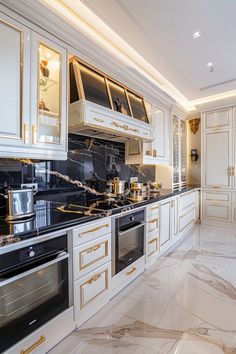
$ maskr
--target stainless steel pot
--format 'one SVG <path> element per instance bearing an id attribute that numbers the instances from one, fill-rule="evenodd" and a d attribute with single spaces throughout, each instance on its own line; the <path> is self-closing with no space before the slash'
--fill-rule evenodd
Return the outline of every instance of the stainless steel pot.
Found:
<path id="1" fill-rule="evenodd" d="M 143 186 L 143 183 L 139 182 L 132 182 L 131 181 L 130 186 L 131 191 L 138 191 L 142 190 Z"/>
<path id="2" fill-rule="evenodd" d="M 33 189 L 21 189 L 17 190 L 8 190 L 6 195 L 1 194 L 7 199 L 7 213 L 6 220 L 16 220 L 28 217 L 31 217 L 35 215 L 34 208 L 34 193 Z"/>
<path id="3" fill-rule="evenodd" d="M 119 177 L 115 177 L 113 181 L 109 181 L 107 184 L 107 185 L 109 188 L 111 193 L 115 195 L 120 195 L 125 193 L 125 181 L 123 181 L 119 180 Z"/>

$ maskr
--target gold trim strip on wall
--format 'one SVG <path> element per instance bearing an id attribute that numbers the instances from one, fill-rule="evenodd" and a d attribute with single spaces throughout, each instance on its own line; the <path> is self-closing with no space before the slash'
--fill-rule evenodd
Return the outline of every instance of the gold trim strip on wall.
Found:
<path id="1" fill-rule="evenodd" d="M 80 235 L 84 235 L 89 233 L 99 231 L 101 229 L 106 227 L 107 229 L 109 226 L 109 224 L 103 224 L 105 225 L 98 226 L 92 229 L 90 229 L 80 233 Z"/>
<path id="2" fill-rule="evenodd" d="M 21 350 L 21 354 L 28 354 L 35 350 L 37 348 L 43 343 L 46 341 L 46 337 L 43 335 L 42 335 L 37 342 L 36 342 L 28 348 L 25 350 Z"/>

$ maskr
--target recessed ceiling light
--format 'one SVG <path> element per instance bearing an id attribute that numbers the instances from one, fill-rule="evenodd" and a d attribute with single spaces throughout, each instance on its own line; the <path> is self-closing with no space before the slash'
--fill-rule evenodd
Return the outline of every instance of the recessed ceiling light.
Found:
<path id="1" fill-rule="evenodd" d="M 212 62 L 208 62 L 207 65 L 208 69 L 209 68 L 213 66 L 213 63 Z"/>
<path id="2" fill-rule="evenodd" d="M 193 38 L 194 39 L 199 38 L 201 34 L 200 31 L 195 31 L 197 32 L 194 32 L 192 36 Z"/>

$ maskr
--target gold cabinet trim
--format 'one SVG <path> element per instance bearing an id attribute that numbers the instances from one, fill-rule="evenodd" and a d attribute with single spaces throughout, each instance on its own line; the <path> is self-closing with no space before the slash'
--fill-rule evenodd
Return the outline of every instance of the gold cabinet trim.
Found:
<path id="1" fill-rule="evenodd" d="M 148 240 L 148 244 L 151 244 L 155 242 L 156 244 L 156 249 L 150 253 L 149 252 L 148 257 L 152 255 L 157 252 L 159 252 L 159 238 L 157 237 L 153 239 L 149 241 Z"/>
<path id="2" fill-rule="evenodd" d="M 108 256 L 108 249 L 109 243 L 108 245 L 108 240 L 105 241 L 100 243 L 84 250 L 80 252 L 79 257 L 79 269 L 82 270 L 88 267 L 104 258 Z M 84 265 L 83 264 L 82 259 L 84 255 L 84 254 L 88 254 L 94 252 L 95 252 L 103 246 L 101 245 L 105 245 L 105 253 L 101 256 L 90 262 Z"/>
<path id="3" fill-rule="evenodd" d="M 108 269 L 106 269 L 100 273 L 98 273 L 93 276 L 88 280 L 84 283 L 80 285 L 80 309 L 82 309 L 87 305 L 93 301 L 104 292 L 108 289 L 109 284 L 108 279 Z M 84 286 L 89 285 L 101 278 L 104 273 L 105 273 L 105 288 L 102 290 L 95 296 L 88 301 L 89 302 L 84 303 L 83 288 Z"/>
<path id="4" fill-rule="evenodd" d="M 36 342 L 28 348 L 25 350 L 21 350 L 21 354 L 28 354 L 35 350 L 37 348 L 43 343 L 46 341 L 46 337 L 43 335 L 42 335 L 37 342 Z"/>
<path id="5" fill-rule="evenodd" d="M 139 133 L 139 130 L 135 128 L 132 128 L 125 124 L 121 124 L 117 122 L 112 122 L 111 125 L 113 125 L 117 127 L 117 128 L 121 128 L 126 131 L 132 131 L 138 133 Z"/>

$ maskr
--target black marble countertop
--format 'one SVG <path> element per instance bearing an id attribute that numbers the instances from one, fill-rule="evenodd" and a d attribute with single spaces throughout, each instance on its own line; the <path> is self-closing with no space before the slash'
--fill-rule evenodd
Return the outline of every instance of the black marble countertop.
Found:
<path id="1" fill-rule="evenodd" d="M 0 247 L 1 247 L 27 239 L 51 232 L 60 230 L 108 216 L 116 214 L 128 209 L 126 206 L 104 211 L 95 210 L 88 208 L 93 204 L 93 200 L 84 200 L 77 194 L 70 194 L 66 195 L 60 194 L 51 200 L 47 196 L 47 200 L 36 200 L 35 205 L 35 210 L 36 214 L 34 218 L 25 220 L 26 221 L 15 223 L 10 223 L 6 222 L 4 216 L 0 217 Z M 151 195 L 141 201 L 130 204 L 129 209 L 140 207 L 158 201 L 198 188 L 197 186 L 188 186 L 180 190 L 174 191 L 166 189 L 161 190 L 158 194 Z M 80 206 L 87 208 L 84 213 L 79 211 Z M 71 205 L 76 206 L 76 211 L 71 209 Z"/>

